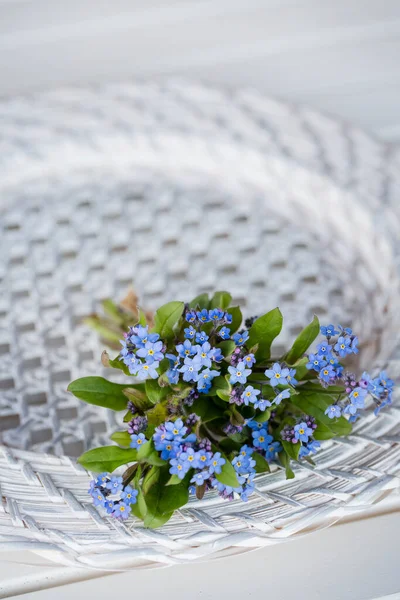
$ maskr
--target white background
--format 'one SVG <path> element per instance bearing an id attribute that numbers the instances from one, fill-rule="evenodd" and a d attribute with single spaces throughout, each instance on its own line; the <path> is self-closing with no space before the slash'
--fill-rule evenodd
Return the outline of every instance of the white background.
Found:
<path id="1" fill-rule="evenodd" d="M 388 141 L 400 141 L 400 0 L 176 0 L 169 2 L 158 0 L 67 0 L 0 0 L 0 92 L 5 96 L 73 84 L 99 83 L 138 77 L 182 76 L 229 86 L 247 85 L 288 100 L 303 103 L 353 121 Z M 226 598 L 230 600 L 267 598 L 271 600 L 368 600 L 394 594 L 391 598 L 400 598 L 400 570 L 397 565 L 400 530 L 399 512 L 332 528 L 300 540 L 217 562 L 178 567 L 166 570 L 133 572 L 91 580 L 52 590 L 33 592 L 25 597 L 33 600 L 68 599 L 81 594 L 97 600 L 128 597 L 173 600 Z M 53 566 L 46 567 L 9 564 L 0 558 L 0 593 L 7 585 L 8 593 L 46 587 L 52 579 L 62 581 L 71 577 Z M 17 559 L 31 561 L 29 555 L 19 555 Z"/>
<path id="2" fill-rule="evenodd" d="M 302 102 L 353 121 L 389 140 L 400 140 L 400 0 L 394 0 L 63 0 L 0 0 L 0 90 L 6 94 L 76 83 L 98 82 L 128 78 L 178 75 L 231 86 L 248 85 L 290 100 Z"/>

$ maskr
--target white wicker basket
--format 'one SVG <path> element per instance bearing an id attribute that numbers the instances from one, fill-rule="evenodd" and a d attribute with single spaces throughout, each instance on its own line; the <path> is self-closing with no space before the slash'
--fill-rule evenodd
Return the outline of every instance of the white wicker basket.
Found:
<path id="1" fill-rule="evenodd" d="M 399 490 L 400 410 L 395 406 L 376 419 L 369 413 L 359 421 L 351 438 L 326 442 L 316 457 L 315 469 L 305 462 L 295 466 L 296 478 L 287 482 L 282 469 L 257 477 L 257 489 L 248 503 L 223 501 L 213 493 L 192 501 L 159 531 L 149 531 L 133 520 L 123 524 L 100 516 L 86 496 L 90 475 L 71 459 L 88 447 L 104 444 L 119 425 L 114 414 L 79 402 L 65 391 L 70 379 L 100 372 L 101 347 L 96 335 L 81 324 L 81 317 L 98 308 L 101 298 L 122 296 L 133 279 L 149 309 L 172 298 L 189 298 L 202 291 L 229 288 L 248 316 L 279 305 L 287 321 L 281 343 L 285 346 L 314 311 L 324 320 L 351 323 L 362 339 L 361 367 L 386 366 L 396 379 L 400 372 L 398 333 L 400 321 L 399 234 L 399 153 L 349 126 L 303 108 L 289 106 L 247 90 L 232 93 L 187 83 L 112 85 L 100 88 L 70 89 L 0 102 L 1 137 L 0 178 L 1 203 L 0 276 L 0 429 L 4 430 L 0 455 L 0 550 L 27 548 L 48 554 L 59 562 L 113 570 L 173 564 L 242 551 L 287 539 L 331 524 Z"/>

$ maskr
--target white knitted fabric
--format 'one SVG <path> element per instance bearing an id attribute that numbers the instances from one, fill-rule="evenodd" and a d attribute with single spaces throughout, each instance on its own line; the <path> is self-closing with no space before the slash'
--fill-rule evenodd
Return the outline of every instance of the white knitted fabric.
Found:
<path id="1" fill-rule="evenodd" d="M 275 542 L 329 524 L 399 488 L 399 409 L 395 406 L 376 418 L 369 412 L 357 423 L 353 436 L 324 443 L 314 468 L 305 462 L 295 466 L 296 480 L 286 481 L 282 469 L 257 477 L 257 490 L 248 503 L 223 501 L 213 493 L 192 501 L 158 531 L 146 531 L 137 520 L 123 523 L 100 517 L 86 495 L 90 476 L 68 456 L 76 456 L 86 448 L 108 443 L 109 434 L 119 428 L 118 415 L 80 402 L 65 391 L 72 378 L 101 373 L 99 340 L 81 321 L 107 297 L 122 298 L 132 281 L 148 309 L 172 299 L 189 299 L 203 291 L 229 289 L 248 317 L 279 305 L 286 321 L 278 347 L 286 347 L 315 311 L 322 321 L 349 323 L 360 334 L 362 351 L 357 369 L 386 366 L 395 378 L 400 375 L 399 342 L 400 309 L 399 246 L 399 152 L 338 121 L 243 90 L 233 93 L 188 83 L 173 82 L 112 85 L 100 88 L 69 89 L 0 102 L 0 208 L 0 427 L 4 446 L 0 447 L 0 550 L 27 544 L 31 549 L 50 550 L 57 560 L 109 569 L 178 563 Z"/>

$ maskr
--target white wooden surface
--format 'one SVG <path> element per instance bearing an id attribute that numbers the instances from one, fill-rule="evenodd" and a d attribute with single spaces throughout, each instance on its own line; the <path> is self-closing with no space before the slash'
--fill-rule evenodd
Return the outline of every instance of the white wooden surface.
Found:
<path id="1" fill-rule="evenodd" d="M 68 84 L 117 80 L 132 77 L 156 77 L 174 75 L 197 78 L 230 86 L 248 85 L 294 101 L 299 101 L 351 120 L 390 140 L 400 140 L 400 0 L 227 0 L 88 0 L 0 0 L 0 92 L 7 94 Z"/>
<path id="2" fill-rule="evenodd" d="M 288 543 L 276 545 L 242 555 L 222 559 L 218 561 L 181 565 L 164 569 L 135 571 L 105 576 L 100 574 L 70 572 L 55 566 L 38 566 L 45 561 L 37 558 L 38 567 L 26 566 L 23 562 L 32 560 L 28 553 L 18 556 L 19 564 L 0 562 L 0 597 L 15 597 L 14 593 L 29 592 L 23 597 L 27 600 L 68 600 L 78 596 L 90 600 L 104 600 L 129 597 L 151 600 L 204 600 L 224 598 L 231 600 L 290 600 L 386 600 L 386 596 L 393 600 L 400 598 L 400 572 L 398 568 L 398 541 L 400 534 L 400 512 L 336 526 Z M 55 589 L 42 589 L 52 585 L 63 585 Z"/>

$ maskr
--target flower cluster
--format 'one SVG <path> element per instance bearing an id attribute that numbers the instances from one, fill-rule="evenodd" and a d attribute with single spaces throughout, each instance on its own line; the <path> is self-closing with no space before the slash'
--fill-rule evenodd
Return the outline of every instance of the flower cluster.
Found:
<path id="1" fill-rule="evenodd" d="M 347 357 L 358 353 L 358 339 L 351 329 L 332 325 L 320 326 L 317 317 L 297 336 L 291 349 L 282 356 L 273 358 L 272 342 L 282 327 L 282 316 L 278 308 L 256 318 L 246 319 L 244 329 L 240 307 L 230 307 L 231 297 L 227 292 L 216 292 L 211 300 L 205 293 L 199 296 L 188 305 L 178 301 L 168 303 L 157 310 L 152 329 L 144 325 L 144 315 L 141 311 L 141 323 L 131 326 L 123 342 L 118 360 L 109 361 L 109 365 L 137 378 L 121 385 L 93 377 L 68 388 L 81 399 L 83 388 L 88 400 L 115 410 L 128 409 L 124 417 L 125 429 L 111 438 L 120 445 L 91 450 L 80 458 L 80 462 L 89 469 L 94 464 L 105 471 L 109 464 L 129 466 L 122 476 L 104 473 L 91 483 L 90 493 L 96 506 L 102 507 L 110 515 L 124 520 L 131 511 L 149 527 L 159 526 L 167 521 L 175 510 L 186 503 L 191 492 L 201 499 L 205 492 L 215 490 L 222 498 L 248 500 L 255 488 L 255 474 L 268 472 L 273 461 L 291 477 L 290 461 L 308 457 L 318 451 L 321 439 L 350 435 L 353 421 L 358 418 L 368 396 L 376 403 L 375 414 L 392 402 L 394 383 L 383 370 L 375 379 L 367 373 L 358 376 L 346 370 L 342 363 Z M 320 332 L 324 337 L 313 352 L 309 349 Z"/>
<path id="2" fill-rule="evenodd" d="M 315 419 L 309 415 L 304 415 L 299 419 L 298 419 L 295 425 L 286 425 L 281 432 L 282 439 L 293 444 L 301 443 L 299 454 L 299 458 L 315 453 L 320 447 L 320 442 L 319 442 L 313 438 L 314 431 L 317 429 L 317 424 Z"/>
<path id="3" fill-rule="evenodd" d="M 129 485 L 123 486 L 123 477 L 117 476 L 113 476 L 107 473 L 101 473 L 96 479 L 91 481 L 89 493 L 93 499 L 94 505 L 105 509 L 107 513 L 113 517 L 123 519 L 127 519 L 130 514 L 130 505 L 135 504 L 137 500 L 138 491 Z"/>
<path id="4" fill-rule="evenodd" d="M 164 351 L 163 344 L 158 333 L 149 333 L 148 328 L 139 325 L 131 328 L 125 336 L 125 340 L 121 340 L 122 349 L 120 353 L 120 358 L 128 368 L 130 373 L 141 380 L 151 378 L 155 379 L 159 376 L 157 372 L 160 362 L 164 357 Z"/>

